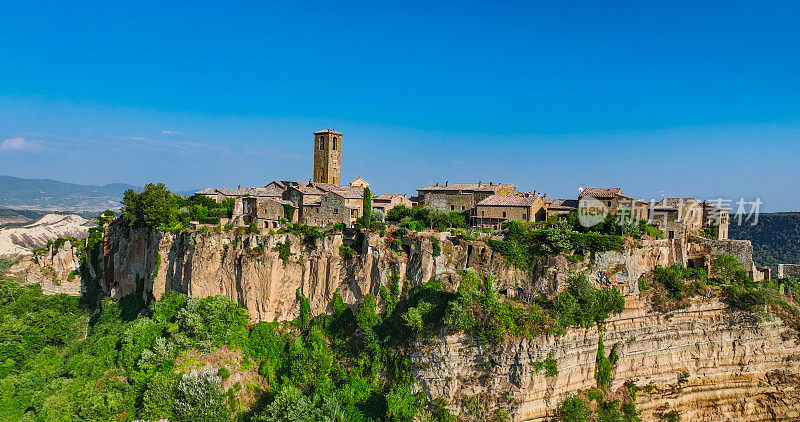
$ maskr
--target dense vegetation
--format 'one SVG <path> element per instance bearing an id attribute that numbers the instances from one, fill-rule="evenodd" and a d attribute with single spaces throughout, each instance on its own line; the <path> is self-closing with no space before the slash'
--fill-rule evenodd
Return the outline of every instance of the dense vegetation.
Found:
<path id="1" fill-rule="evenodd" d="M 167 231 L 179 230 L 187 227 L 190 221 L 195 221 L 204 224 L 218 224 L 221 218 L 230 217 L 234 204 L 234 198 L 227 198 L 223 203 L 218 203 L 212 199 L 201 195 L 186 197 L 170 192 L 162 182 L 157 184 L 147 184 L 141 192 L 130 189 L 126 190 L 122 202 L 122 217 L 132 225 L 149 227 Z"/>
<path id="2" fill-rule="evenodd" d="M 387 212 L 386 220 L 398 222 L 406 229 L 419 231 L 429 229 L 440 230 L 444 230 L 452 228 L 462 228 L 467 227 L 467 216 L 465 212 L 457 211 L 446 212 L 427 206 L 408 208 L 403 205 L 398 205 Z"/>
<path id="3" fill-rule="evenodd" d="M 747 222 L 740 226 L 736 215 L 730 215 L 729 238 L 734 239 L 751 240 L 754 251 L 753 258 L 758 266 L 771 266 L 774 276 L 777 269 L 777 263 L 789 263 L 800 264 L 800 220 L 800 213 L 775 213 L 773 214 L 759 214 L 758 223 L 754 226 Z"/>

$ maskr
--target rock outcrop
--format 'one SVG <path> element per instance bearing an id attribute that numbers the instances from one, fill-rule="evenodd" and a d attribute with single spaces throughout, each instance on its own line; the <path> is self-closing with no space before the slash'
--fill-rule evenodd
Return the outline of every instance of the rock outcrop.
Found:
<path id="1" fill-rule="evenodd" d="M 165 291 L 174 290 L 194 296 L 226 295 L 246 307 L 254 320 L 291 319 L 299 313 L 295 292 L 299 291 L 310 300 L 313 314 L 330 311 L 334 292 L 338 290 L 347 304 L 357 304 L 369 293 L 378 294 L 381 285 L 397 274 L 402 283 L 414 285 L 436 278 L 452 289 L 457 288 L 461 271 L 471 266 L 482 276 L 491 276 L 499 290 L 511 296 L 526 292 L 551 294 L 561 288 L 571 274 L 584 270 L 594 283 L 618 287 L 625 294 L 638 292 L 637 279 L 657 266 L 673 263 L 669 241 L 648 241 L 622 252 L 611 251 L 588 254 L 581 260 L 572 260 L 565 256 L 549 257 L 528 272 L 508 265 L 504 257 L 480 240 L 467 240 L 444 233 L 419 233 L 403 237 L 401 250 L 395 250 L 387 237 L 352 230 L 319 238 L 304 238 L 290 234 L 267 235 L 220 233 L 214 231 L 166 233 L 144 228 L 133 228 L 116 222 L 107 227 L 104 255 L 104 291 L 115 298 L 141 291 L 159 298 Z M 344 244 L 357 252 L 348 260 L 339 253 Z M 439 240 L 441 254 L 433 256 L 433 237 Z M 288 243 L 288 255 L 282 260 L 278 248 Z"/>
<path id="2" fill-rule="evenodd" d="M 0 257 L 8 256 L 15 257 L 32 255 L 32 248 L 43 247 L 50 241 L 55 240 L 60 237 L 65 238 L 69 237 L 82 238 L 87 236 L 89 227 L 89 221 L 75 214 L 47 214 L 34 223 L 20 227 L 12 227 L 0 229 Z"/>
<path id="3" fill-rule="evenodd" d="M 737 421 L 796 420 L 800 417 L 800 392 L 797 388 L 800 380 L 800 346 L 797 333 L 778 321 L 759 322 L 750 314 L 732 310 L 715 299 L 695 301 L 686 309 L 667 315 L 654 313 L 632 296 L 628 300 L 628 309 L 607 322 L 603 336 L 606 352 L 617 344 L 620 358 L 614 368 L 612 390 L 620 389 L 626 380 L 634 380 L 640 387 L 650 385 L 651 392 L 640 391 L 636 402 L 643 420 L 658 420 L 662 414 L 672 409 L 680 411 L 685 421 Z M 467 335 L 449 335 L 417 344 L 412 355 L 415 376 L 428 396 L 446 398 L 454 409 L 471 401 L 482 400 L 492 407 L 510 410 L 512 421 L 545 421 L 552 417 L 560 402 L 568 392 L 578 392 L 595 386 L 594 372 L 599 338 L 598 328 L 585 329 L 573 328 L 563 336 L 543 336 L 533 339 L 518 339 L 499 345 L 486 345 Z M 558 374 L 552 377 L 536 371 L 532 363 L 545 360 L 550 352 L 557 361 Z M 686 384 L 678 384 L 678 376 L 685 371 L 689 374 Z"/>

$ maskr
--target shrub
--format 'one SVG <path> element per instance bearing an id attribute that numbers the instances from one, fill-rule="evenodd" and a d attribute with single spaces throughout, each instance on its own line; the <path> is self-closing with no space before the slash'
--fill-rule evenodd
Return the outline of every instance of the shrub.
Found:
<path id="1" fill-rule="evenodd" d="M 353 258 L 353 257 L 357 255 L 357 251 L 351 247 L 343 244 L 339 246 L 339 254 L 342 260 L 349 260 Z"/>
<path id="2" fill-rule="evenodd" d="M 724 254 L 720 254 L 713 257 L 711 261 L 711 272 L 723 283 L 730 283 L 738 278 L 740 279 L 747 276 L 746 275 L 743 264 L 739 261 L 737 257 L 733 255 Z"/>
<path id="3" fill-rule="evenodd" d="M 335 399 L 328 397 L 321 399 L 319 403 L 315 403 L 298 389 L 291 385 L 287 385 L 282 387 L 272 402 L 261 412 L 253 418 L 253 422 L 292 422 L 299 421 L 330 422 L 338 422 L 338 419 L 334 421 L 332 415 L 340 414 L 342 413 Z"/>
<path id="4" fill-rule="evenodd" d="M 184 308 L 180 309 L 176 315 L 176 320 L 182 330 L 188 335 L 200 341 L 208 341 L 217 346 L 224 344 L 237 345 L 243 344 L 246 337 L 249 318 L 246 310 L 225 296 L 214 296 L 203 298 L 189 298 Z"/>
<path id="5" fill-rule="evenodd" d="M 559 406 L 557 412 L 557 420 L 565 422 L 588 422 L 590 417 L 590 410 L 587 402 L 581 398 L 570 394 L 566 396 Z"/>
<path id="6" fill-rule="evenodd" d="M 175 418 L 179 421 L 202 421 L 215 422 L 230 421 L 230 411 L 225 393 L 223 392 L 219 378 L 207 368 L 200 375 L 194 370 L 190 373 L 184 374 L 178 384 L 174 409 Z"/>
<path id="7" fill-rule="evenodd" d="M 153 420 L 166 419 L 173 419 L 173 404 L 176 400 L 176 395 L 178 383 L 178 379 L 171 374 L 158 372 L 154 375 L 147 384 L 146 388 L 143 394 L 142 405 L 142 417 Z"/>
<path id="8" fill-rule="evenodd" d="M 431 238 L 432 246 L 432 255 L 433 257 L 437 257 L 441 255 L 441 247 L 440 242 L 438 238 L 433 237 Z"/>
<path id="9" fill-rule="evenodd" d="M 291 251 L 291 240 L 287 237 L 284 242 L 278 243 L 274 246 L 272 250 L 278 252 L 278 255 L 285 265 L 288 260 L 293 254 Z"/>

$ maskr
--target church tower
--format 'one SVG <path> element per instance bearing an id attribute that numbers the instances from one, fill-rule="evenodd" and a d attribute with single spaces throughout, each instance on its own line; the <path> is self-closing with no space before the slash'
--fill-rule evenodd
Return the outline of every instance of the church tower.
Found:
<path id="1" fill-rule="evenodd" d="M 317 183 L 329 183 L 337 185 L 341 185 L 340 175 L 341 171 L 341 138 L 342 134 L 330 129 L 326 129 L 314 133 L 314 158 L 313 181 Z"/>

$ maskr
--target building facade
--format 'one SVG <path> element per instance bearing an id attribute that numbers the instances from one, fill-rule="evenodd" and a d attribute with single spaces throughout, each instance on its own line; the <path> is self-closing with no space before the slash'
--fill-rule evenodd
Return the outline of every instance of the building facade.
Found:
<path id="1" fill-rule="evenodd" d="M 512 195 L 516 193 L 516 188 L 514 184 L 488 182 L 488 184 L 480 181 L 477 183 L 462 183 L 450 184 L 446 181 L 444 185 L 437 183 L 435 185 L 427 186 L 417 189 L 418 193 L 418 201 L 420 205 L 432 207 L 444 211 L 470 211 L 482 200 L 493 195 Z"/>
<path id="2" fill-rule="evenodd" d="M 471 218 L 473 226 L 499 229 L 503 222 L 511 220 L 530 222 L 541 221 L 545 221 L 547 217 L 547 213 L 546 206 L 541 196 L 533 194 L 522 194 L 518 195 L 492 195 L 481 200 L 476 206 L 474 214 Z"/>

